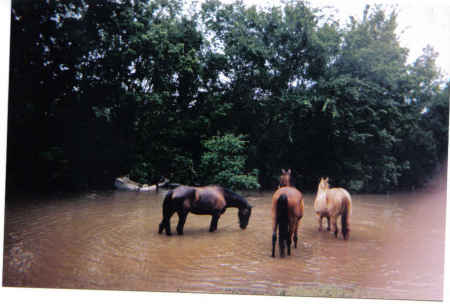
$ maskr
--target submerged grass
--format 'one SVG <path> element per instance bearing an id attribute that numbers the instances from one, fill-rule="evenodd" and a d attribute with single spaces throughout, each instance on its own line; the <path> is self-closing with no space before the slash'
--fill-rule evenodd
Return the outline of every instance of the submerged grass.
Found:
<path id="1" fill-rule="evenodd" d="M 368 290 L 363 288 L 355 287 L 344 287 L 335 285 L 327 284 L 321 284 L 317 285 L 311 285 L 290 287 L 286 289 L 282 289 L 272 292 L 253 293 L 243 289 L 235 288 L 225 288 L 222 292 L 226 294 L 245 295 L 255 294 L 264 295 L 286 296 L 299 297 L 314 297 L 337 298 L 369 298 Z"/>
<path id="2" fill-rule="evenodd" d="M 292 296 L 315 297 L 319 297 L 342 298 L 367 298 L 368 296 L 367 290 L 362 288 L 354 287 L 343 287 L 334 285 L 322 284 L 315 286 L 299 286 L 291 287 L 285 290 L 280 290 L 278 296 Z"/>

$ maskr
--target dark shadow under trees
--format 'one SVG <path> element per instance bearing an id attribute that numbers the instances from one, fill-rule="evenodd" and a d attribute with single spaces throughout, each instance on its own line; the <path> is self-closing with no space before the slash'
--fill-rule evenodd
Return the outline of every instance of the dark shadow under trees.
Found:
<path id="1" fill-rule="evenodd" d="M 98 1 L 94 3 L 70 1 L 12 1 L 11 52 L 7 150 L 7 192 L 40 190 L 51 191 L 111 187 L 116 176 L 127 174 L 140 183 L 154 183 L 164 177 L 183 184 L 202 183 L 213 171 L 205 160 L 214 148 L 209 146 L 232 134 L 228 141 L 245 140 L 245 149 L 229 152 L 237 161 L 225 157 L 221 164 L 233 172 L 224 183 L 256 187 L 256 174 L 262 188 L 274 188 L 281 168 L 292 168 L 300 189 L 310 191 L 315 189 L 319 176 L 329 176 L 333 184 L 348 187 L 351 191 L 382 192 L 420 187 L 429 179 L 434 169 L 447 159 L 449 83 L 444 84 L 435 61 L 437 55 L 430 46 L 412 65 L 406 62 L 408 50 L 401 46 L 395 33 L 397 12 L 378 7 L 366 8 L 360 21 L 354 18 L 344 26 L 301 1 L 264 9 L 248 7 L 238 2 L 226 5 L 214 0 L 204 2 L 200 8 L 182 9 L 182 1 Z"/>

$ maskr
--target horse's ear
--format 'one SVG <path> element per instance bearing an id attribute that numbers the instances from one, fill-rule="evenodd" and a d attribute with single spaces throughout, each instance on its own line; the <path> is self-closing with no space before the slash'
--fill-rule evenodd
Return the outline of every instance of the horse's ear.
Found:
<path id="1" fill-rule="evenodd" d="M 290 176 L 291 173 L 291 169 L 289 168 L 287 172 Z"/>
<path id="2" fill-rule="evenodd" d="M 281 169 L 282 174 L 286 174 L 286 171 L 283 169 Z"/>

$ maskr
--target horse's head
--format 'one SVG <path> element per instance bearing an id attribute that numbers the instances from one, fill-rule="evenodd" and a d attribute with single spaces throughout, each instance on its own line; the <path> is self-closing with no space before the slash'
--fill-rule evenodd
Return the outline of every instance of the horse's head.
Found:
<path id="1" fill-rule="evenodd" d="M 252 208 L 251 204 L 250 206 L 248 203 L 246 207 L 239 208 L 238 214 L 240 227 L 242 229 L 246 229 L 246 228 L 248 224 L 251 213 Z"/>
<path id="2" fill-rule="evenodd" d="M 328 177 L 326 178 L 321 178 L 320 181 L 318 188 L 318 190 L 320 190 L 325 191 L 329 189 L 329 185 L 328 181 L 329 179 Z"/>
<path id="3" fill-rule="evenodd" d="M 247 227 L 251 213 L 252 206 L 251 206 L 245 198 L 238 194 L 226 188 L 220 187 L 220 189 L 228 206 L 231 207 L 235 207 L 239 209 L 238 214 L 239 220 L 239 224 L 241 229 L 245 229 Z"/>
<path id="4" fill-rule="evenodd" d="M 279 188 L 287 186 L 291 186 L 291 169 L 288 169 L 286 172 L 283 168 L 282 171 L 282 176 L 281 174 L 280 179 Z"/>

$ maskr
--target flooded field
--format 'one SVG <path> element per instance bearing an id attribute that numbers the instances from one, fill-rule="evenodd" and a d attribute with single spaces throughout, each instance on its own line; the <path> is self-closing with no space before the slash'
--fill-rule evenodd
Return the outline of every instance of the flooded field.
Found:
<path id="1" fill-rule="evenodd" d="M 165 193 L 105 192 L 91 193 L 72 198 L 39 200 L 31 199 L 26 202 L 8 202 L 6 206 L 3 285 L 8 286 L 117 290 L 172 291 L 309 296 L 341 296 L 395 299 L 440 300 L 443 294 L 444 235 L 445 225 L 445 183 L 443 179 L 430 191 L 389 195 L 353 195 L 350 241 L 335 238 L 330 232 L 318 232 L 318 225 L 313 210 L 313 196 L 307 193 L 305 201 L 305 216 L 299 227 L 299 248 L 293 249 L 292 256 L 283 259 L 271 257 L 271 192 L 245 194 L 254 207 L 248 228 L 242 231 L 238 225 L 237 209 L 230 208 L 219 220 L 218 231 L 212 233 L 208 232 L 211 216 L 188 215 L 183 236 L 167 236 L 156 233 L 161 219 L 161 203 Z M 178 220 L 176 214 L 171 221 L 173 232 Z"/>

